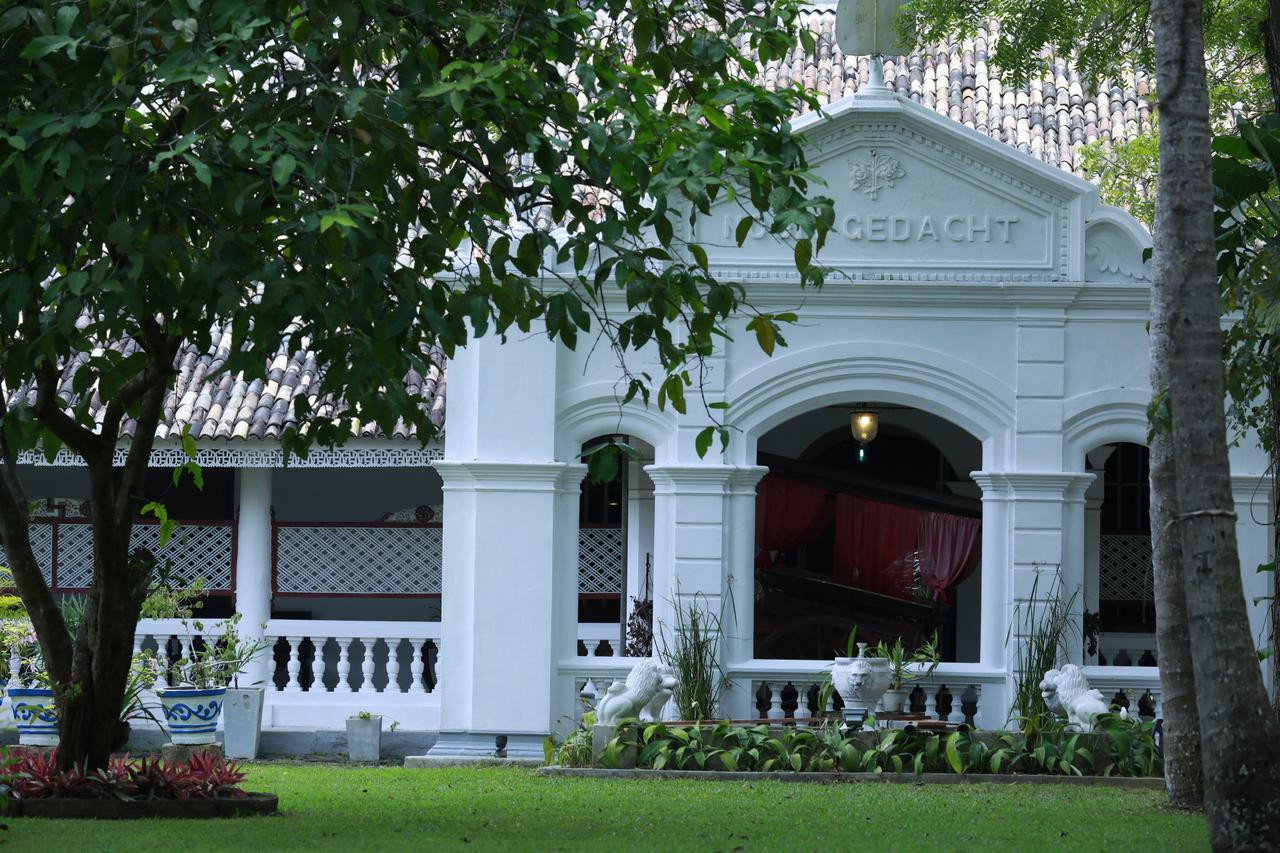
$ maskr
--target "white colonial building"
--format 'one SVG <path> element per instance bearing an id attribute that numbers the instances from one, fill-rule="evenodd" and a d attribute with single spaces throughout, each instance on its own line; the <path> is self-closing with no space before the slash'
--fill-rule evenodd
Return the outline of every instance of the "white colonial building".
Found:
<path id="1" fill-rule="evenodd" d="M 950 54 L 961 72 L 952 110 L 905 61 L 888 69 L 892 89 L 868 87 L 796 122 L 836 204 L 836 229 L 818 260 L 834 270 L 822 291 L 801 291 L 789 247 L 754 231 L 740 249 L 731 236 L 741 213 L 719 210 L 696 226 L 718 278 L 742 283 L 761 311 L 798 311 L 787 345 L 768 358 L 744 329 L 711 358 L 702 391 L 721 411 L 691 405 L 687 416 L 618 401 L 618 365 L 541 337 L 477 340 L 432 376 L 411 378 L 446 428 L 442 440 L 423 449 L 415 436 L 367 434 L 284 467 L 277 438 L 314 374 L 306 352 L 283 348 L 265 384 L 221 374 L 216 353 L 187 353 L 153 465 L 164 478 L 180 454 L 171 437 L 190 424 L 208 485 L 203 496 L 173 491 L 169 511 L 186 522 L 166 552 L 180 575 L 206 581 L 211 616 L 240 611 L 276 645 L 255 676 L 269 686 L 266 727 L 337 728 L 355 710 L 381 711 L 412 731 L 438 732 L 434 756 L 491 755 L 500 736 L 511 756 L 540 756 L 544 736 L 574 725 L 584 688 L 598 691 L 627 670 L 624 623 L 635 598 L 652 598 L 658 635 L 670 631 L 675 607 L 700 600 L 723 619 L 724 717 L 808 716 L 833 653 L 855 621 L 871 636 L 920 638 L 937 629 L 945 661 L 914 697 L 924 712 L 999 726 L 1008 714 L 1012 651 L 1007 641 L 1017 602 L 1057 571 L 1098 640 L 1072 646 L 1095 685 L 1157 715 L 1146 472 L 1149 281 L 1143 260 L 1147 231 L 1069 171 L 1090 122 L 1108 114 L 1099 99 L 1047 109 L 1043 87 L 992 95 L 983 55 L 974 88 L 972 44 Z M 1270 581 L 1252 568 L 1269 559 L 1270 490 L 1264 457 L 1247 441 L 1232 454 L 1246 596 L 1267 595 Z M 88 526 L 62 503 L 36 524 L 51 580 L 62 591 L 83 588 L 89 575 Z M 581 450 L 606 436 L 623 436 L 644 455 L 609 485 L 585 483 Z M 32 496 L 85 498 L 85 474 L 65 455 L 50 466 L 33 457 L 24 473 Z M 193 632 L 178 623 L 143 623 L 137 644 L 174 654 Z M 694 439 L 717 413 L 733 433 L 727 451 L 698 456 Z M 874 411 L 880 430 L 860 462 L 849 414 Z M 827 16 L 810 22 L 826 35 L 827 86 L 836 96 Z M 1252 627 L 1263 636 L 1265 609 L 1254 606 Z M 956 77 L 927 61 L 929 81 Z"/>

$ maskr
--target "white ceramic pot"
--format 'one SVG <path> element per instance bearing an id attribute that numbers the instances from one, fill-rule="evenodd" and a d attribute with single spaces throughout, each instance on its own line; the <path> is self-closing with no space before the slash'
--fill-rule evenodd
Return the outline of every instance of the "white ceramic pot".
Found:
<path id="1" fill-rule="evenodd" d="M 910 693 L 910 690 L 904 687 L 900 687 L 897 689 L 891 689 L 886 691 L 883 697 L 883 708 L 885 713 L 893 714 L 904 713 Z"/>
<path id="2" fill-rule="evenodd" d="M 349 756 L 351 761 L 374 762 L 380 760 L 380 743 L 382 715 L 372 715 L 368 718 L 350 717 L 346 719 Z"/>
<path id="3" fill-rule="evenodd" d="M 224 753 L 228 758 L 247 759 L 256 759 L 259 749 L 264 699 L 264 689 L 255 687 L 238 688 L 230 687 L 227 692 L 224 710 Z"/>
<path id="4" fill-rule="evenodd" d="M 57 746 L 59 742 L 58 724 L 59 718 L 54 702 L 52 688 L 33 688 L 11 687 L 7 691 L 10 700 L 11 712 L 17 728 L 20 744 L 26 746 Z"/>
<path id="5" fill-rule="evenodd" d="M 163 689 L 157 692 L 163 709 L 165 726 L 175 744 L 197 745 L 215 743 L 218 718 L 222 711 L 227 691 L 225 687 L 211 688 L 197 688 L 177 687 Z"/>

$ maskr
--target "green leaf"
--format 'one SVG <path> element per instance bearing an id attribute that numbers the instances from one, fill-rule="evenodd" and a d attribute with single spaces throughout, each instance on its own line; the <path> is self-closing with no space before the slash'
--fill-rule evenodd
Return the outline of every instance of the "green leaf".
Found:
<path id="1" fill-rule="evenodd" d="M 708 272 L 708 257 L 706 251 L 700 244 L 694 243 L 690 243 L 687 247 L 693 256 L 698 266 L 702 269 L 704 273 Z"/>
<path id="2" fill-rule="evenodd" d="M 275 183 L 278 187 L 283 187 L 290 179 L 297 165 L 296 160 L 291 154 L 285 153 L 275 160 L 272 170 L 272 176 Z"/>
<path id="3" fill-rule="evenodd" d="M 749 216 L 744 216 L 739 222 L 735 231 L 735 238 L 738 246 L 742 246 L 749 235 L 751 229 L 755 223 L 754 217 Z"/>
<path id="4" fill-rule="evenodd" d="M 955 774 L 963 774 L 964 770 L 963 762 L 960 756 L 957 748 L 957 744 L 962 735 L 960 732 L 954 732 L 947 738 L 945 748 L 946 756 L 948 763 Z"/>
<path id="5" fill-rule="evenodd" d="M 79 40 L 64 34 L 35 37 L 22 51 L 19 56 L 30 61 L 34 61 L 56 51 L 66 49 L 70 57 L 74 58 L 74 49 Z"/>
<path id="6" fill-rule="evenodd" d="M 808 268 L 812 255 L 812 244 L 811 240 L 806 238 L 798 240 L 795 245 L 794 254 L 795 264 L 797 269 L 802 271 Z"/>
<path id="7" fill-rule="evenodd" d="M 198 181 L 203 184 L 206 188 L 211 188 L 211 179 L 210 170 L 207 165 L 190 154 L 183 154 L 183 158 L 191 165 Z"/>
<path id="8" fill-rule="evenodd" d="M 17 134 L 6 136 L 5 139 L 9 145 L 19 151 L 25 151 L 27 148 L 27 143 L 23 137 Z"/>
<path id="9" fill-rule="evenodd" d="M 710 448 L 716 432 L 714 425 L 701 430 L 696 437 L 695 442 L 695 448 L 699 458 L 704 458 Z"/>

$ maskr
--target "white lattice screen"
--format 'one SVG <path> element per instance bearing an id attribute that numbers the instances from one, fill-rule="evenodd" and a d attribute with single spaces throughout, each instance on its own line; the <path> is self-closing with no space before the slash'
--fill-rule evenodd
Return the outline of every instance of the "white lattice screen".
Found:
<path id="1" fill-rule="evenodd" d="M 378 594 L 437 594 L 441 592 L 442 529 L 434 527 L 397 527 L 285 526 L 276 527 L 276 592 L 281 593 L 331 593 L 341 595 Z"/>
<path id="2" fill-rule="evenodd" d="M 579 533 L 579 594 L 619 594 L 623 591 L 625 566 L 625 554 L 624 531 L 620 528 L 580 528 Z"/>
<path id="3" fill-rule="evenodd" d="M 156 555 L 159 567 L 163 568 L 166 560 L 172 560 L 172 577 L 186 585 L 200 579 L 209 590 L 230 590 L 232 573 L 232 525 L 179 525 L 165 547 L 161 548 L 159 526 L 152 524 L 134 525 L 130 543 L 133 548 L 144 547 Z M 58 555 L 58 585 L 62 588 L 82 588 L 88 586 L 92 578 L 92 527 L 87 524 L 59 524 Z"/>
<path id="4" fill-rule="evenodd" d="M 31 542 L 34 555 L 40 567 L 46 583 L 51 582 L 53 529 L 51 525 L 37 523 L 29 526 Z M 7 566 L 8 560 L 4 547 L 0 544 L 0 566 Z"/>
<path id="5" fill-rule="evenodd" d="M 132 547 L 146 547 L 156 554 L 162 566 L 166 559 L 172 560 L 174 578 L 185 583 L 202 580 L 208 590 L 231 590 L 233 533 L 231 525 L 179 525 L 169 543 L 163 549 L 159 547 L 159 526 L 152 524 L 139 524 L 134 527 L 131 542 Z M 33 523 L 30 528 L 34 552 L 46 581 L 51 583 L 54 531 L 57 530 L 57 586 L 61 589 L 80 589 L 90 586 L 93 570 L 92 525 L 85 523 L 64 523 L 55 524 Z M 5 563 L 4 551 L 0 547 L 0 565 Z"/>
<path id="6" fill-rule="evenodd" d="M 1146 535 L 1133 535 L 1111 534 L 1100 536 L 1099 591 L 1101 599 L 1115 601 L 1143 601 L 1153 599 L 1153 576 L 1151 539 Z"/>

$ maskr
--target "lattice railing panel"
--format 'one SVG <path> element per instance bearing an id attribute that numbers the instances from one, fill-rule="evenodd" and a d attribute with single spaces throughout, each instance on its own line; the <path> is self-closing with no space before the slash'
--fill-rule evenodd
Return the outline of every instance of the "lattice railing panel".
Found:
<path id="1" fill-rule="evenodd" d="M 172 579 L 187 585 L 199 579 L 208 590 L 229 591 L 232 585 L 232 552 L 233 530 L 231 525 L 179 525 L 168 543 L 161 549 L 159 525 L 138 523 L 133 529 L 130 545 L 134 548 L 146 548 L 156 555 L 159 567 L 163 568 L 167 561 L 172 561 Z M 75 589 L 90 586 L 93 569 L 92 526 L 87 524 L 61 524 L 59 528 L 58 551 L 58 587 Z"/>
<path id="2" fill-rule="evenodd" d="M 328 593 L 342 595 L 378 594 L 437 594 L 441 592 L 442 564 L 442 529 L 437 527 L 397 527 L 285 526 L 276 527 L 276 592 L 281 593 Z"/>
<path id="3" fill-rule="evenodd" d="M 625 563 L 625 552 L 624 531 L 620 528 L 579 528 L 579 594 L 621 594 L 624 585 Z"/>
<path id="4" fill-rule="evenodd" d="M 1153 598 L 1153 572 L 1151 539 L 1146 535 L 1111 534 L 1100 536 L 1099 593 L 1101 599 L 1115 601 L 1145 601 Z"/>
<path id="5" fill-rule="evenodd" d="M 29 532 L 33 553 L 40 567 L 46 583 L 51 583 L 53 528 L 52 525 L 38 523 L 29 525 Z M 8 559 L 4 547 L 0 544 L 0 566 L 8 566 Z"/>

